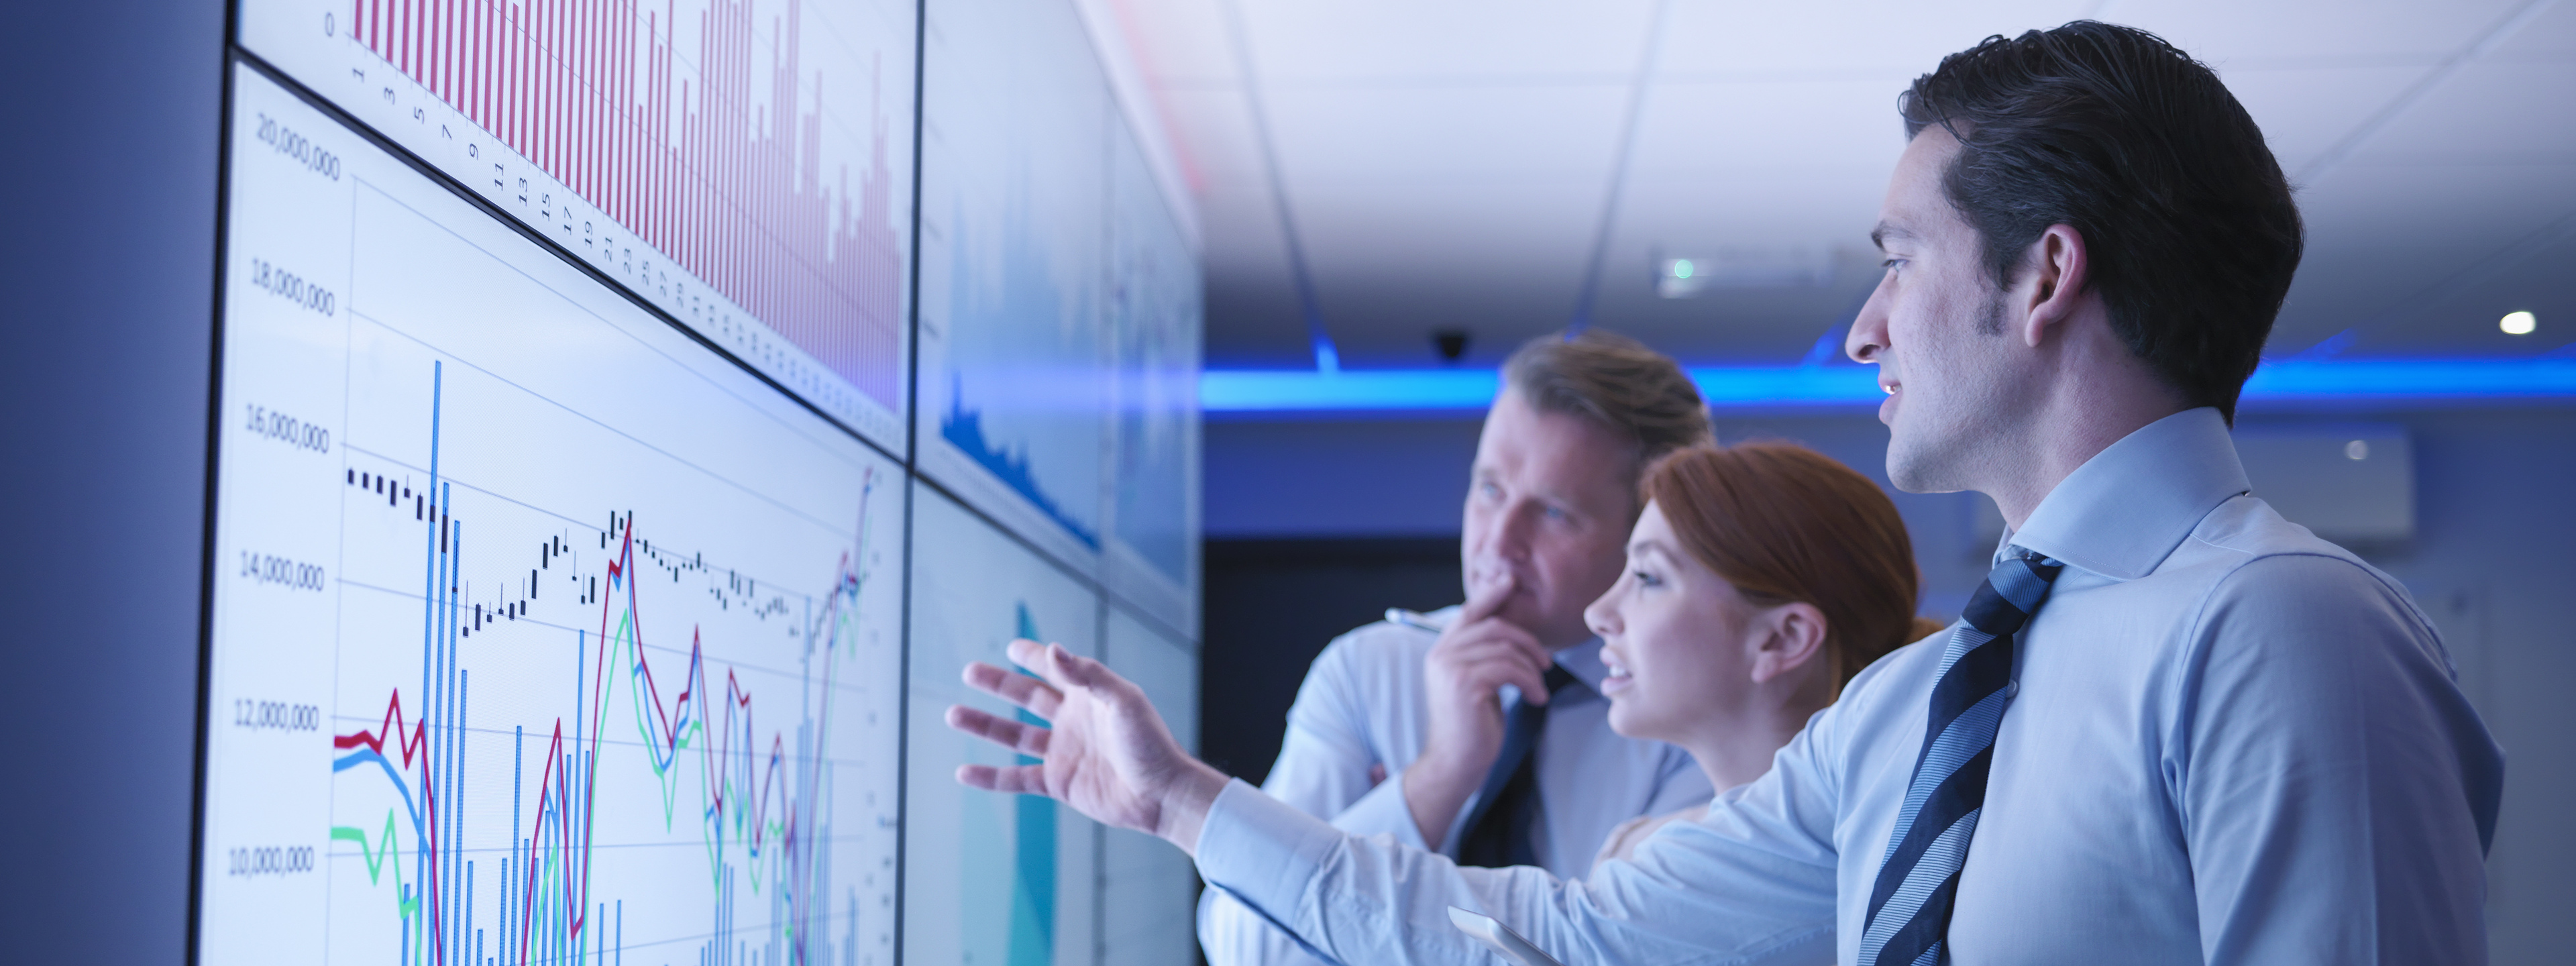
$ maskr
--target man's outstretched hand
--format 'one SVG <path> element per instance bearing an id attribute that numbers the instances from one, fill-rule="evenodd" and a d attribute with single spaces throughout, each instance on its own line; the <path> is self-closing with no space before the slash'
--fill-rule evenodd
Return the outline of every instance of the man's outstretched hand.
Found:
<path id="1" fill-rule="evenodd" d="M 955 773 L 962 784 L 991 791 L 1043 795 L 1062 801 L 1097 821 L 1156 835 L 1193 854 L 1206 813 L 1229 779 L 1183 751 L 1138 687 L 1098 663 L 1057 646 L 1016 639 L 1006 649 L 1011 662 L 1039 675 L 1035 678 L 972 661 L 964 670 L 964 681 L 1053 723 L 1053 729 L 1008 720 L 975 708 L 952 704 L 945 717 L 951 727 L 1042 760 L 1035 764 L 1012 766 L 963 765 Z"/>

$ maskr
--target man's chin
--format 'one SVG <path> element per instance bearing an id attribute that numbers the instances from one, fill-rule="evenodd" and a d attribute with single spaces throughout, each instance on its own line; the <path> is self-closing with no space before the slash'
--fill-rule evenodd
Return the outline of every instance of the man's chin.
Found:
<path id="1" fill-rule="evenodd" d="M 1885 466 L 1890 484 L 1899 491 L 1911 493 L 1941 492 L 1945 490 L 1937 478 L 1944 475 L 1915 443 L 1915 435 L 1898 426 L 1892 426 Z"/>

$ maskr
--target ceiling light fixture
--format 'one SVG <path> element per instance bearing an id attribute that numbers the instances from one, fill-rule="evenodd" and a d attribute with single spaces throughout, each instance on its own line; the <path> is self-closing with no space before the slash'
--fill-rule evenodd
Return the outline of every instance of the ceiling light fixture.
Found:
<path id="1" fill-rule="evenodd" d="M 1695 298 L 1708 282 L 1708 273 L 1704 269 L 1709 259 L 1667 258 L 1660 260 L 1656 286 L 1657 294 L 1664 299 Z"/>
<path id="2" fill-rule="evenodd" d="M 1656 253 L 1654 260 L 1656 294 L 1665 299 L 1695 298 L 1710 290 L 1808 288 L 1829 288 L 1835 280 L 1837 263 L 1843 259 L 1843 251 L 1833 246 L 1805 248 L 1732 248 L 1692 257 L 1666 257 Z"/>
<path id="3" fill-rule="evenodd" d="M 2529 311 L 2516 311 L 2507 314 L 2500 319 L 2499 326 L 2504 333 L 2515 335 L 2528 335 L 2536 330 L 2536 315 Z"/>

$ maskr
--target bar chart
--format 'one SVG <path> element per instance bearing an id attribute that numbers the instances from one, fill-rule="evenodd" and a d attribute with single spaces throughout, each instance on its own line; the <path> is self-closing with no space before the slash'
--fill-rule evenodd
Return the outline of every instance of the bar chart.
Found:
<path id="1" fill-rule="evenodd" d="M 664 0 L 254 0 L 241 6 L 243 45 L 276 67 L 840 421 L 887 445 L 899 445 L 905 394 L 914 45 L 914 7 L 907 3 L 804 4 L 801 0 Z"/>

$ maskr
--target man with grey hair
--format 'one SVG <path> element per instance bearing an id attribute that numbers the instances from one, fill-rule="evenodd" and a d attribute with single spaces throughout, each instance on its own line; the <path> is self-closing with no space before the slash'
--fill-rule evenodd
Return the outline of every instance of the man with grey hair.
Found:
<path id="1" fill-rule="evenodd" d="M 1599 640 L 1584 626 L 1583 609 L 1618 579 L 1629 530 L 1638 514 L 1637 475 L 1653 457 L 1709 438 L 1708 416 L 1696 389 L 1674 361 L 1626 337 L 1590 328 L 1570 336 L 1552 333 L 1525 344 L 1503 366 L 1504 385 L 1483 426 L 1463 512 L 1461 547 L 1465 604 L 1362 626 L 1332 641 L 1314 663 L 1292 707 L 1280 754 L 1262 787 L 1272 796 L 1349 833 L 1383 835 L 1478 866 L 1536 865 L 1566 877 L 1583 875 L 1604 838 L 1624 820 L 1692 806 L 1712 794 L 1703 773 L 1673 745 L 1619 737 L 1608 726 Z M 1198 930 L 1211 966 L 1277 966 L 1318 961 L 1293 939 L 1217 889 L 1203 895 Z"/>

